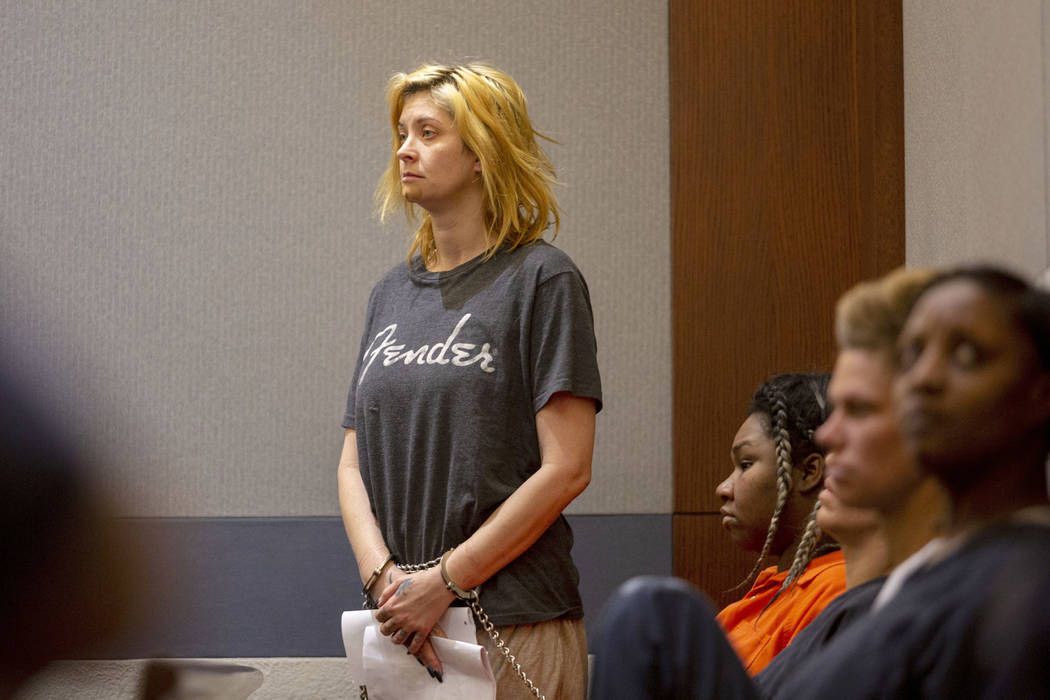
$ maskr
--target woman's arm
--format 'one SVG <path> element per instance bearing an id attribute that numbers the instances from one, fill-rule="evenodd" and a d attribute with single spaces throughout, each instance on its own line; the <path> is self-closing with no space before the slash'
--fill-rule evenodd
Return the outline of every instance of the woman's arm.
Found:
<path id="1" fill-rule="evenodd" d="M 473 534 L 448 557 L 446 567 L 450 579 L 460 587 L 468 590 L 478 586 L 520 555 L 534 543 L 562 512 L 586 487 L 590 482 L 595 426 L 595 406 L 593 400 L 563 392 L 554 395 L 535 416 L 541 456 L 541 467 L 505 500 Z"/>
<path id="2" fill-rule="evenodd" d="M 356 431 L 347 429 L 337 474 L 340 508 L 344 524 L 359 570 L 360 581 L 368 582 L 376 568 L 382 566 L 380 574 L 368 592 L 373 598 L 388 586 L 398 583 L 407 576 L 391 561 L 386 561 L 390 553 L 384 542 L 377 522 L 373 514 L 359 469 L 356 441 Z M 431 644 L 420 643 L 413 652 L 427 667 L 435 670 L 440 675 L 444 670 Z M 449 605 L 446 601 L 438 613 L 438 618 Z"/>
<path id="3" fill-rule="evenodd" d="M 355 431 L 347 429 L 337 474 L 339 502 L 344 526 L 357 564 L 362 582 L 367 582 L 375 569 L 385 561 L 390 553 L 384 542 L 377 522 L 373 514 L 359 470 Z M 383 590 L 387 582 L 381 575 L 369 594 Z M 388 563 L 383 568 L 384 574 L 394 563 Z"/>
<path id="4" fill-rule="evenodd" d="M 541 456 L 541 467 L 508 497 L 473 534 L 447 558 L 446 567 L 449 578 L 464 590 L 477 587 L 529 548 L 546 530 L 570 502 L 584 490 L 590 479 L 595 427 L 595 405 L 593 400 L 562 392 L 554 395 L 535 416 Z M 434 623 L 454 597 L 446 590 L 438 566 L 387 586 L 379 600 L 381 630 L 386 635 L 403 629 L 411 641 L 407 645 L 411 653 L 417 653 Z"/>

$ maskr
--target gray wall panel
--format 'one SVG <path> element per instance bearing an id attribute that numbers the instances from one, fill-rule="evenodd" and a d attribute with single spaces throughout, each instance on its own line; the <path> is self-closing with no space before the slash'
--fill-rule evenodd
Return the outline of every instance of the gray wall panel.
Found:
<path id="1" fill-rule="evenodd" d="M 334 517 L 310 518 L 208 518 L 130 519 L 121 522 L 138 537 L 149 557 L 149 569 L 138 582 L 144 605 L 139 624 L 98 654 L 97 658 L 190 657 L 336 657 L 343 653 L 338 621 L 341 611 L 360 607 L 360 582 L 340 520 Z M 581 574 L 581 587 L 588 628 L 593 625 L 604 602 L 618 584 L 636 574 L 671 574 L 671 520 L 669 515 L 633 516 L 569 516 L 575 535 L 574 557 Z"/>
<path id="2" fill-rule="evenodd" d="M 1048 266 L 1047 106 L 1046 101 L 1046 0 L 1014 0 L 1004 3 L 990 3 L 979 0 L 905 0 L 903 6 L 905 101 L 907 263 L 912 266 L 942 266 L 977 261 L 1002 263 L 1034 277 Z"/>
<path id="3" fill-rule="evenodd" d="M 572 508 L 573 513 L 670 512 L 670 328 L 666 2 L 590 0 L 509 5 L 498 0 L 395 4 L 379 0 L 248 1 L 74 0 L 62 3 L 0 3 L 0 327 L 13 328 L 25 375 L 38 376 L 60 414 L 110 456 L 100 478 L 119 498 L 127 516 L 325 516 L 338 514 L 334 476 L 342 436 L 339 424 L 371 285 L 405 255 L 408 228 L 402 220 L 381 227 L 372 216 L 372 192 L 390 146 L 382 95 L 387 76 L 429 60 L 484 58 L 512 73 L 524 85 L 537 128 L 561 142 L 547 147 L 564 185 L 558 191 L 566 213 L 558 244 L 573 256 L 588 279 L 594 304 L 607 407 L 599 419 L 594 482 Z"/>

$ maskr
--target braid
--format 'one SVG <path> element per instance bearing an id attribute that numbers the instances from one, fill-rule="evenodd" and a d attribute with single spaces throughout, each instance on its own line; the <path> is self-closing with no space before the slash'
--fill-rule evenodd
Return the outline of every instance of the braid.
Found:
<path id="1" fill-rule="evenodd" d="M 817 546 L 823 534 L 817 522 L 817 513 L 821 506 L 819 499 L 814 505 L 808 517 L 804 531 L 797 548 L 795 556 L 781 590 L 785 589 L 792 585 L 808 566 L 811 561 L 816 556 Z"/>
<path id="2" fill-rule="evenodd" d="M 790 373 L 772 376 L 760 386 L 751 399 L 748 409 L 748 415 L 759 415 L 767 425 L 767 434 L 773 443 L 775 458 L 775 476 L 776 500 L 770 519 L 766 536 L 755 564 L 743 581 L 731 590 L 743 587 L 753 580 L 773 548 L 782 524 L 783 515 L 793 488 L 794 467 L 813 453 L 824 454 L 814 440 L 814 431 L 825 419 L 828 411 L 826 393 L 829 375 L 818 373 Z M 796 550 L 796 558 L 790 570 L 785 588 L 795 582 L 821 547 L 822 532 L 815 526 L 815 508 L 810 514 Z"/>
<path id="3" fill-rule="evenodd" d="M 777 463 L 776 479 L 777 499 L 770 521 L 765 541 L 754 565 L 744 580 L 736 588 L 740 588 L 751 580 L 760 570 L 763 560 L 768 554 L 777 532 L 780 518 L 792 488 L 792 455 L 790 435 L 788 429 L 788 417 L 786 403 L 782 392 L 768 383 L 761 387 L 761 392 L 772 407 L 770 418 Z"/>
<path id="4" fill-rule="evenodd" d="M 818 546 L 823 534 L 817 523 L 816 516 L 821 504 L 818 500 L 809 514 L 803 534 L 799 541 L 793 561 L 781 586 L 759 613 L 759 617 L 778 599 L 780 595 L 796 582 L 798 578 L 805 570 L 818 553 Z M 820 547 L 820 554 L 826 553 L 827 547 Z M 837 545 L 833 545 L 831 549 L 837 549 Z"/>

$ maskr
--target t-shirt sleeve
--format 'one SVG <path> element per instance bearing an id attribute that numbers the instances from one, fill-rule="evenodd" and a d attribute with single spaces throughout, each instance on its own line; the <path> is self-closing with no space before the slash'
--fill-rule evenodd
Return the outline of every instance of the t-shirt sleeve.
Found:
<path id="1" fill-rule="evenodd" d="M 588 290 L 582 277 L 575 269 L 557 274 L 538 285 L 531 320 L 530 334 L 533 411 L 538 412 L 556 392 L 569 392 L 576 396 L 596 400 L 596 412 L 602 409 L 601 383 L 597 363 L 593 316 Z"/>
<path id="2" fill-rule="evenodd" d="M 370 294 L 366 312 L 365 326 L 363 332 L 352 378 L 350 384 L 346 405 L 342 422 L 342 427 L 346 429 L 355 430 L 355 411 L 356 389 L 364 358 L 371 336 L 375 305 L 376 288 Z"/>

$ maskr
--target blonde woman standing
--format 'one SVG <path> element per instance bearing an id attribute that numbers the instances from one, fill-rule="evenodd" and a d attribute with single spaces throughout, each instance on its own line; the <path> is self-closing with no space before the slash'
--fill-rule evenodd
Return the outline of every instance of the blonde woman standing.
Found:
<path id="1" fill-rule="evenodd" d="M 337 474 L 343 521 L 368 595 L 379 607 L 380 632 L 419 658 L 424 671 L 441 682 L 444 669 L 427 639 L 446 608 L 474 595 L 529 679 L 549 698 L 584 698 L 586 650 L 577 572 L 570 555 L 573 534 L 561 512 L 589 483 L 596 412 L 602 407 L 589 289 L 570 258 L 540 238 L 549 225 L 560 225 L 552 165 L 538 145 L 521 90 L 509 76 L 487 65 L 426 66 L 390 79 L 387 94 L 392 132 L 392 157 L 376 194 L 383 217 L 399 209 L 420 220 L 406 260 L 380 280 L 369 298 L 365 328 L 343 420 L 346 436 Z M 534 696 L 525 682 L 501 657 L 489 635 L 479 628 L 478 641 L 490 647 L 501 699 Z"/>

